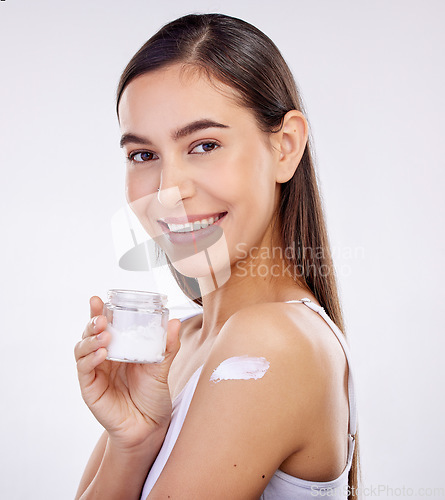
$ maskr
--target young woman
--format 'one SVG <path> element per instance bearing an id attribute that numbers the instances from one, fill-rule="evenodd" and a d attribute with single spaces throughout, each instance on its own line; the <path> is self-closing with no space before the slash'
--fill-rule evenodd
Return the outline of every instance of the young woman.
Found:
<path id="1" fill-rule="evenodd" d="M 125 69 L 118 88 L 117 109 L 127 161 L 127 199 L 146 229 L 166 254 L 175 277 L 186 294 L 202 306 L 202 313 L 187 319 L 169 321 L 166 359 L 160 364 L 139 365 L 105 360 L 110 337 L 99 297 L 90 298 L 91 319 L 75 349 L 79 380 L 84 400 L 105 430 L 90 458 L 80 484 L 77 499 L 166 499 L 195 500 L 300 499 L 327 496 L 341 499 L 355 493 L 357 456 L 354 390 L 332 262 L 308 140 L 308 127 L 293 77 L 276 46 L 262 32 L 242 20 L 219 14 L 189 15 L 167 24 L 138 51 Z"/>

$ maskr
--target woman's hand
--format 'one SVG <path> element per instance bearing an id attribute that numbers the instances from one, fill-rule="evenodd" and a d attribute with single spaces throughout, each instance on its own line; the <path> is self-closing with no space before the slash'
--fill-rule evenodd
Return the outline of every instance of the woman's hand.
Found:
<path id="1" fill-rule="evenodd" d="M 179 339 L 180 321 L 174 318 L 168 322 L 166 351 L 164 361 L 156 364 L 136 364 L 106 360 L 108 345 L 111 339 L 110 332 L 106 331 L 107 322 L 106 317 L 102 315 L 103 303 L 99 297 L 93 296 L 90 300 L 90 320 L 85 328 L 81 341 L 77 343 L 74 350 L 82 396 L 84 400 L 96 418 L 108 432 L 109 439 L 119 448 L 126 450 L 143 446 L 149 436 L 154 432 L 166 430 L 170 421 L 172 408 L 171 399 L 168 384 L 168 373 L 172 362 L 180 347 Z"/>

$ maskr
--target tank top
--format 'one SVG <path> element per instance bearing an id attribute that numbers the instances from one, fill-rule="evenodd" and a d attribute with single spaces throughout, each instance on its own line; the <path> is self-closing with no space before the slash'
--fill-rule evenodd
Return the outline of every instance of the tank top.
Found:
<path id="1" fill-rule="evenodd" d="M 348 474 L 351 467 L 355 444 L 356 424 L 357 418 L 356 405 L 351 358 L 348 345 L 342 333 L 321 306 L 317 305 L 307 298 L 299 300 L 290 300 L 285 303 L 302 303 L 320 315 L 330 327 L 343 348 L 349 368 L 348 381 L 349 421 L 347 462 L 343 471 L 336 479 L 324 482 L 318 482 L 305 480 L 289 475 L 278 469 L 274 474 L 262 494 L 259 500 L 312 500 L 317 497 L 325 497 L 337 500 L 346 500 L 348 496 Z M 141 495 L 141 500 L 145 500 L 155 484 L 167 461 L 179 435 L 199 379 L 203 365 L 196 370 L 180 393 L 172 403 L 173 408 L 171 420 L 164 442 L 147 476 Z M 199 312 L 180 319 L 184 321 L 200 313 Z"/>

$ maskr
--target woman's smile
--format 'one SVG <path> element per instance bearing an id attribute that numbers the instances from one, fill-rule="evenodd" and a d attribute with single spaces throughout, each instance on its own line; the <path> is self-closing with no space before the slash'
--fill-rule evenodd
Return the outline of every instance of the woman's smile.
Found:
<path id="1" fill-rule="evenodd" d="M 167 217 L 164 219 L 159 219 L 158 222 L 168 239 L 174 244 L 189 244 L 207 237 L 217 232 L 215 228 L 220 225 L 227 212 L 222 212 L 210 215 L 188 215 L 184 224 L 184 218 L 175 218 Z"/>
<path id="2" fill-rule="evenodd" d="M 184 221 L 184 218 L 173 218 L 169 217 L 162 220 L 163 219 L 158 220 L 159 224 L 166 226 L 167 231 L 176 232 L 187 232 L 196 231 L 207 227 L 211 225 L 224 216 L 228 212 L 222 212 L 217 214 L 207 215 L 189 215 Z"/>

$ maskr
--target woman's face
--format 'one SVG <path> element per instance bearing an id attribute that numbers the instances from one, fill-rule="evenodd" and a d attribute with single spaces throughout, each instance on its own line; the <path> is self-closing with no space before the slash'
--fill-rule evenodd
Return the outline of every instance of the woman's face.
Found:
<path id="1" fill-rule="evenodd" d="M 214 272 L 224 270 L 230 277 L 230 269 L 250 248 L 263 246 L 279 194 L 275 174 L 278 151 L 272 148 L 269 135 L 260 131 L 251 111 L 236 104 L 233 98 L 234 90 L 218 82 L 218 89 L 197 72 L 183 71 L 178 64 L 137 77 L 126 87 L 119 105 L 119 113 L 123 147 L 127 157 L 126 194 L 128 202 L 150 236 L 164 249 L 178 271 L 187 276 L 199 277 L 210 275 L 209 263 Z"/>

